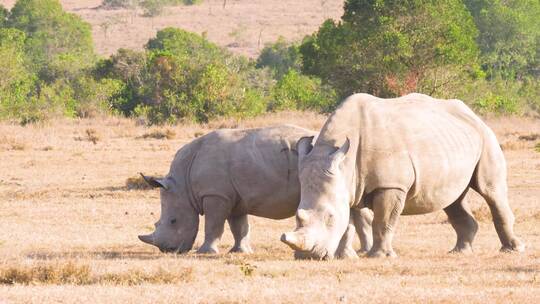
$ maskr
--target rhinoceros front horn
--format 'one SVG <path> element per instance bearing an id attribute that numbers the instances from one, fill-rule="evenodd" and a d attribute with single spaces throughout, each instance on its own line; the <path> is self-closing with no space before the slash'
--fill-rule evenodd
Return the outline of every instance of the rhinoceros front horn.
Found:
<path id="1" fill-rule="evenodd" d="M 289 246 L 294 250 L 298 250 L 301 251 L 305 250 L 304 247 L 303 241 L 296 232 L 288 232 L 281 235 L 281 241 Z"/>
<path id="2" fill-rule="evenodd" d="M 139 235 L 138 237 L 142 242 L 152 245 L 154 245 L 153 239 L 153 234 L 148 234 L 150 235 Z"/>

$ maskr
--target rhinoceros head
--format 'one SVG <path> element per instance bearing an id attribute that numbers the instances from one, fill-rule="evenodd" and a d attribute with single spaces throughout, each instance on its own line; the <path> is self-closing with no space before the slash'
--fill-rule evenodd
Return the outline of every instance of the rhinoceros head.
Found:
<path id="1" fill-rule="evenodd" d="M 161 215 L 159 221 L 155 223 L 155 231 L 148 235 L 139 235 L 139 239 L 144 242 L 158 247 L 163 252 L 170 252 L 183 253 L 189 251 L 192 247 L 198 231 L 199 221 L 199 216 L 189 202 L 188 195 L 182 187 L 178 187 L 174 179 L 170 177 L 162 179 L 157 179 L 143 175 L 143 178 L 152 186 L 156 188 L 160 188 L 161 204 Z"/>
<path id="2" fill-rule="evenodd" d="M 295 250 L 305 253 L 314 258 L 323 259 L 332 259 L 339 244 L 340 240 L 348 225 L 350 212 L 349 205 L 350 196 L 341 165 L 349 149 L 350 144 L 348 138 L 341 148 L 329 147 L 313 147 L 311 143 L 313 137 L 304 137 L 298 141 L 297 148 L 299 159 L 299 178 L 301 186 L 301 200 L 296 215 L 296 230 L 282 235 L 281 240 Z"/>

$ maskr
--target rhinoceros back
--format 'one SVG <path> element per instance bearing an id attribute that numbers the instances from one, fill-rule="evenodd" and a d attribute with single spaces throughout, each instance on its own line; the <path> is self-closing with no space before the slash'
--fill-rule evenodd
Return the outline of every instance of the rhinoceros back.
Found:
<path id="1" fill-rule="evenodd" d="M 300 195 L 300 189 L 297 170 L 297 154 L 294 148 L 298 139 L 303 136 L 311 136 L 317 134 L 313 131 L 290 125 L 283 125 L 274 127 L 255 129 L 237 130 L 233 129 L 211 132 L 198 153 L 196 161 L 193 166 L 191 178 L 194 190 L 200 197 L 206 195 L 218 195 L 234 201 L 235 206 L 232 213 L 245 213 L 268 218 L 282 219 L 293 216 L 297 208 Z"/>

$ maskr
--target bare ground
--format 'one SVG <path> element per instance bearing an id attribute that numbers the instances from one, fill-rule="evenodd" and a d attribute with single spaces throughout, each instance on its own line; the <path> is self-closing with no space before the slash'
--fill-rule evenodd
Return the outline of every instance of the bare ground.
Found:
<path id="1" fill-rule="evenodd" d="M 356 303 L 362 302 L 391 303 L 413 302 L 534 303 L 540 301 L 540 153 L 533 150 L 540 139 L 540 121 L 517 118 L 489 118 L 488 123 L 496 132 L 505 150 L 509 169 L 510 200 L 517 219 L 515 230 L 528 246 L 524 254 L 504 254 L 498 252 L 499 242 L 484 203 L 474 194 L 470 196 L 480 225 L 473 256 L 446 254 L 454 246 L 455 236 L 443 212 L 401 218 L 394 244 L 399 257 L 391 260 L 362 258 L 354 261 L 294 261 L 290 250 L 279 241 L 280 234 L 294 227 L 294 220 L 275 221 L 251 217 L 253 246 L 256 252 L 252 255 L 222 254 L 216 256 L 188 255 L 167 255 L 137 240 L 137 234 L 150 232 L 160 213 L 158 192 L 154 190 L 128 190 L 125 181 L 139 173 L 165 174 L 176 150 L 191 139 L 219 127 L 253 127 L 285 122 L 318 129 L 325 117 L 309 113 L 282 113 L 239 122 L 225 120 L 206 126 L 191 125 L 147 128 L 125 119 L 107 118 L 92 120 L 60 120 L 39 126 L 0 125 L 0 270 L 0 302 L 27 303 L 61 302 L 66 303 L 169 303 L 173 302 L 216 303 L 304 302 L 323 303 L 333 302 Z M 222 253 L 233 245 L 231 233 L 226 231 L 221 244 Z M 143 134 L 169 134 L 169 139 L 154 139 Z M 200 232 L 195 247 L 203 243 Z"/>

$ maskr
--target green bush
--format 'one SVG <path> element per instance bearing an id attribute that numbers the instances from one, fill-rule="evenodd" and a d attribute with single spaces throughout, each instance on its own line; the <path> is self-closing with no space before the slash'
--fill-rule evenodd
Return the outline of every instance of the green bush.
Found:
<path id="1" fill-rule="evenodd" d="M 110 59 L 101 63 L 96 73 L 102 78 L 110 78 L 120 80 L 124 84 L 120 94 L 113 96 L 110 102 L 115 108 L 127 114 L 143 118 L 153 124 L 174 123 L 180 120 L 190 120 L 204 122 L 219 116 L 237 116 L 242 117 L 256 115 L 266 110 L 267 98 L 273 84 L 263 72 L 257 71 L 252 63 L 234 56 L 198 35 L 174 28 L 167 28 L 158 32 L 155 38 L 149 40 L 144 53 L 121 50 Z"/>
<path id="2" fill-rule="evenodd" d="M 473 106 L 476 111 L 483 113 L 514 114 L 526 114 L 530 112 L 535 112 L 540 113 L 538 97 L 540 92 L 540 82 L 536 79 L 531 78 L 520 81 L 504 79 L 500 77 L 491 79 L 479 79 L 468 82 L 459 89 L 455 91 L 454 97 L 461 99 Z"/>
<path id="3" fill-rule="evenodd" d="M 103 60 L 98 63 L 93 74 L 99 79 L 114 79 L 120 83 L 119 90 L 109 98 L 109 103 L 112 108 L 129 117 L 140 102 L 140 97 L 142 94 L 143 85 L 145 81 L 147 65 L 146 53 L 125 49 L 119 49 L 116 54 L 112 55 L 109 59 Z"/>
<path id="4" fill-rule="evenodd" d="M 102 2 L 102 6 L 108 8 L 133 8 L 137 7 L 140 1 L 138 0 L 105 0 Z"/>
<path id="5" fill-rule="evenodd" d="M 262 50 L 257 60 L 256 67 L 259 68 L 263 68 L 268 67 L 272 72 L 275 78 L 279 80 L 291 69 L 298 71 L 301 70 L 302 61 L 298 46 L 288 44 L 282 36 L 275 43 L 269 44 Z"/>
<path id="6" fill-rule="evenodd" d="M 180 0 L 184 5 L 193 5 L 201 3 L 204 0 Z M 179 0 L 177 0 L 175 0 L 177 1 Z"/>
<path id="7" fill-rule="evenodd" d="M 198 4 L 202 2 L 202 0 L 103 0 L 102 7 L 109 8 L 124 8 L 133 9 L 137 7 L 141 7 L 145 16 L 152 17 L 157 16 L 162 14 L 165 6 L 184 5 L 193 5 Z"/>
<path id="8" fill-rule="evenodd" d="M 320 79 L 310 77 L 303 75 L 296 71 L 291 69 L 288 73 L 284 75 L 274 88 L 273 97 L 272 101 L 269 105 L 269 110 L 276 111 L 288 109 L 291 110 L 307 110 L 307 109 L 326 112 L 330 111 L 336 104 L 337 97 L 334 91 L 330 88 L 321 85 Z"/>
<path id="9" fill-rule="evenodd" d="M 143 9 L 144 15 L 144 16 L 149 17 L 153 17 L 158 16 L 162 14 L 164 9 L 167 4 L 166 0 L 144 0 L 139 3 L 139 6 Z"/>

